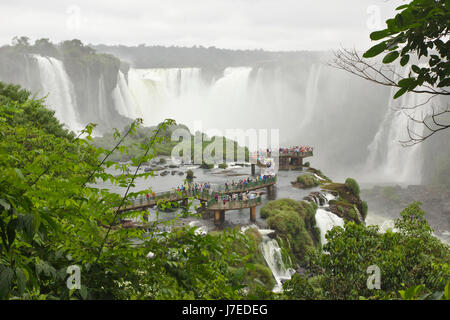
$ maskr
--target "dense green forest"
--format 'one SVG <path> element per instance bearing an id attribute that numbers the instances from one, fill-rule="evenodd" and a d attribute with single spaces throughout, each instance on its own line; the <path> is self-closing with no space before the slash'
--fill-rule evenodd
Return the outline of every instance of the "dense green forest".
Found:
<path id="1" fill-rule="evenodd" d="M 143 237 L 143 230 L 120 228 L 117 208 L 124 204 L 126 198 L 147 192 L 127 193 L 124 198 L 103 189 L 88 186 L 94 179 L 107 180 L 129 187 L 137 176 L 150 176 L 150 173 L 140 174 L 108 159 L 111 151 L 94 146 L 91 142 L 92 124 L 78 137 L 63 129 L 61 125 L 43 105 L 43 100 L 34 100 L 29 92 L 19 87 L 0 83 L 0 297 L 4 299 L 199 299 L 384 299 L 449 298 L 450 257 L 449 248 L 434 237 L 418 203 L 414 203 L 404 210 L 396 223 L 397 232 L 379 233 L 376 227 L 347 222 L 344 228 L 336 227 L 327 234 L 326 255 L 322 251 L 313 217 L 316 207 L 303 201 L 279 200 L 267 204 L 262 210 L 270 226 L 279 234 L 283 249 L 294 261 L 307 268 L 308 272 L 304 277 L 298 274 L 284 284 L 285 291 L 281 295 L 271 292 L 274 283 L 269 269 L 265 266 L 259 248 L 260 236 L 251 229 L 243 234 L 235 229 L 213 232 L 204 236 L 197 234 L 194 228 L 176 228 L 138 244 L 129 241 Z M 153 130 L 153 137 L 142 144 L 144 154 L 132 159 L 132 163 L 139 165 L 157 155 L 156 147 L 165 137 L 159 134 L 176 123 L 168 119 Z M 370 290 L 366 288 L 367 266 L 377 264 L 382 271 L 382 286 L 380 290 Z M 67 289 L 67 268 L 72 265 L 81 266 L 82 289 Z M 135 134 L 141 122 L 136 120 L 124 134 L 116 133 L 117 147 L 124 136 Z M 113 176 L 104 172 L 107 166 L 115 166 L 123 171 L 123 175 Z M 142 212 L 134 212 L 135 217 L 141 217 Z"/>

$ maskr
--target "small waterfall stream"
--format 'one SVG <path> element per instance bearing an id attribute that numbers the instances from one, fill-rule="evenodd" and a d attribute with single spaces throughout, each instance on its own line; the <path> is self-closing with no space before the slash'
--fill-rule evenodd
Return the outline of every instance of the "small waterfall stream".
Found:
<path id="1" fill-rule="evenodd" d="M 273 289 L 273 292 L 282 292 L 282 282 L 285 280 L 289 280 L 295 272 L 295 270 L 291 268 L 286 268 L 283 261 L 282 252 L 276 239 L 272 239 L 267 235 L 275 231 L 271 230 L 259 229 L 259 233 L 263 236 L 263 240 L 260 246 L 262 253 L 267 264 L 271 270 L 274 277 L 276 281 L 276 283 Z"/>
<path id="2" fill-rule="evenodd" d="M 256 228 L 262 237 L 262 241 L 260 245 L 260 249 L 262 253 L 267 265 L 271 270 L 276 283 L 273 289 L 273 292 L 282 292 L 282 287 L 283 281 L 291 279 L 292 275 L 296 272 L 294 269 L 286 267 L 283 260 L 282 251 L 276 239 L 269 238 L 269 234 L 276 232 L 270 229 L 260 229 L 255 225 L 250 226 L 245 226 L 241 228 L 241 232 L 245 232 L 249 228 Z"/>
<path id="3" fill-rule="evenodd" d="M 321 242 L 322 246 L 327 242 L 325 237 L 326 233 L 334 227 L 339 226 L 344 227 L 344 220 L 340 217 L 331 212 L 326 210 L 327 207 L 329 207 L 329 201 L 335 199 L 335 195 L 334 197 L 331 193 L 321 192 L 318 194 L 310 197 L 318 204 L 318 208 L 315 215 L 316 225 L 319 227 L 321 236 Z"/>

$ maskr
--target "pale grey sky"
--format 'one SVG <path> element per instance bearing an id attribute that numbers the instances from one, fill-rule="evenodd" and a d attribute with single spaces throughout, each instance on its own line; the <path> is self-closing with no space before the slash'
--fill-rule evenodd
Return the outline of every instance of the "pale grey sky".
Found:
<path id="1" fill-rule="evenodd" d="M 337 48 L 341 46 L 363 49 L 370 47 L 369 33 L 385 25 L 384 21 L 395 15 L 395 8 L 405 2 L 400 0 L 219 0 L 54 0 L 1 0 L 0 5 L 0 45 L 8 44 L 14 36 L 26 35 L 33 40 L 40 38 L 49 38 L 54 42 L 76 38 L 86 43 L 94 43 L 134 45 L 144 43 L 151 45 L 173 45 L 186 46 L 199 45 L 235 49 L 298 50 L 325 50 Z"/>

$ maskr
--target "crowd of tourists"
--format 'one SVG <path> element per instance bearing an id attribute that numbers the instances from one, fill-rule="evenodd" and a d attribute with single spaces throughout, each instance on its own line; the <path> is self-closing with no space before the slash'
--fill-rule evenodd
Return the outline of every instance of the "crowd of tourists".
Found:
<path id="1" fill-rule="evenodd" d="M 235 201 L 246 201 L 256 199 L 260 194 L 259 192 L 257 193 L 247 191 L 239 192 L 239 190 L 243 190 L 250 184 L 255 182 L 259 182 L 264 183 L 273 176 L 270 175 L 259 175 L 253 178 L 251 177 L 244 178 L 237 181 L 225 182 L 225 191 L 227 192 L 236 190 L 236 192 L 234 193 L 223 194 L 219 191 L 212 190 L 210 182 L 200 183 L 186 183 L 177 187 L 172 189 L 171 194 L 176 192 L 180 192 L 184 194 L 188 193 L 193 194 L 206 192 L 218 202 L 222 201 L 224 205 L 228 202 Z M 153 191 L 151 194 L 147 192 L 146 197 L 148 201 L 151 196 L 156 199 L 156 195 Z"/>
<path id="2" fill-rule="evenodd" d="M 251 193 L 248 191 L 244 192 L 238 192 L 230 194 L 223 194 L 221 197 L 217 192 L 215 195 L 215 199 L 217 202 L 222 201 L 222 202 L 224 206 L 227 202 L 238 201 L 246 201 L 255 199 L 259 197 L 259 193 Z"/>
<path id="3" fill-rule="evenodd" d="M 180 192 L 186 192 L 188 191 L 192 193 L 193 192 L 198 193 L 196 192 L 200 192 L 209 191 L 211 188 L 211 184 L 208 182 L 204 182 L 206 183 L 191 183 L 186 185 L 178 186 L 175 190 L 175 191 Z"/>
<path id="4" fill-rule="evenodd" d="M 314 148 L 307 146 L 293 146 L 289 147 L 282 147 L 278 148 L 279 154 L 296 153 L 301 153 L 312 152 Z M 261 149 L 257 151 L 254 155 L 254 156 L 258 158 L 271 157 L 272 151 L 271 147 L 266 149 Z"/>
<path id="5" fill-rule="evenodd" d="M 312 152 L 313 150 L 313 148 L 308 146 L 291 146 L 293 147 L 285 148 L 279 148 L 279 152 L 280 154 L 297 153 L 301 153 Z"/>
<path id="6" fill-rule="evenodd" d="M 250 177 L 242 179 L 236 182 L 233 179 L 231 183 L 226 181 L 225 186 L 225 190 L 227 191 L 231 189 L 232 190 L 237 189 L 241 189 L 246 187 L 250 184 L 254 182 L 260 182 L 264 183 L 265 181 L 271 177 L 272 176 L 266 175 L 258 175 L 253 179 Z"/>

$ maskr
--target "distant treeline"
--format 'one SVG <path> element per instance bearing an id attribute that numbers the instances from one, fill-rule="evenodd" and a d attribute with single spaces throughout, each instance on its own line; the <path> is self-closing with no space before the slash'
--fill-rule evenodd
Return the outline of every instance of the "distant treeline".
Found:
<path id="1" fill-rule="evenodd" d="M 159 68 L 182 67 L 198 67 L 208 69 L 222 69 L 226 67 L 245 66 L 255 66 L 277 64 L 291 64 L 300 60 L 304 61 L 309 59 L 316 60 L 319 53 L 311 51 L 277 52 L 265 51 L 261 49 L 257 50 L 238 50 L 222 49 L 214 47 L 205 47 L 201 46 L 185 47 L 172 46 L 168 47 L 162 46 L 147 46 L 142 44 L 138 46 L 129 46 L 119 45 L 111 46 L 110 45 L 89 45 L 99 52 L 108 53 L 118 57 L 123 60 L 128 62 L 133 66 L 137 68 Z"/>

